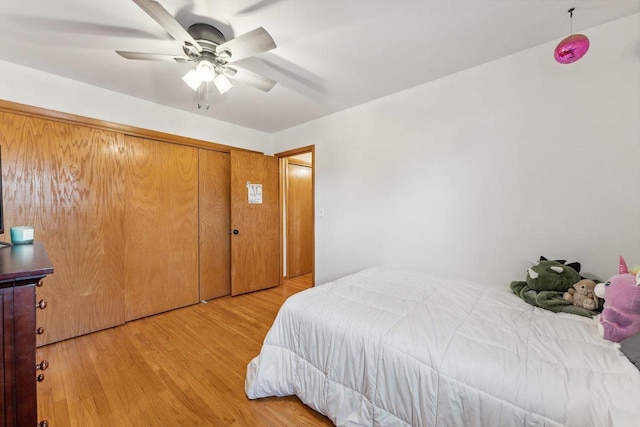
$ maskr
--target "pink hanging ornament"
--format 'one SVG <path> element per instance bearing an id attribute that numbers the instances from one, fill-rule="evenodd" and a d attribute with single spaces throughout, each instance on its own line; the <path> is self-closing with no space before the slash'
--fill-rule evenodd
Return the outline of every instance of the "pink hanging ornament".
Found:
<path id="1" fill-rule="evenodd" d="M 585 35 L 579 34 L 571 34 L 560 42 L 556 47 L 554 51 L 554 57 L 556 61 L 562 64 L 567 64 L 575 62 L 584 56 L 589 48 L 590 44 L 589 40 Z M 570 22 L 572 23 L 572 19 L 574 8 L 567 10 L 570 14 Z M 572 25 L 571 23 L 571 33 L 572 31 Z"/>
<path id="2" fill-rule="evenodd" d="M 585 36 L 581 34 L 574 34 L 567 37 L 560 42 L 555 49 L 554 54 L 556 61 L 562 64 L 568 64 L 577 61 L 585 55 L 589 47 L 589 39 Z"/>

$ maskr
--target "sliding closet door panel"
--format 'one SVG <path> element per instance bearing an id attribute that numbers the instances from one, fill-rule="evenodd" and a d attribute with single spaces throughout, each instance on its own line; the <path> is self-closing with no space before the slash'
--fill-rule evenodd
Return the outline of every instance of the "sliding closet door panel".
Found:
<path id="1" fill-rule="evenodd" d="M 312 167 L 289 163 L 287 167 L 287 241 L 287 276 L 291 278 L 312 272 L 313 254 L 313 222 Z"/>
<path id="2" fill-rule="evenodd" d="M 0 144 L 2 151 L 2 166 L 5 233 L 2 240 L 9 241 L 9 227 L 16 225 L 35 225 L 35 239 L 44 243 L 56 272 L 44 279 L 44 286 L 37 289 L 38 299 L 45 299 L 49 306 L 44 310 L 37 310 L 37 325 L 44 327 L 45 334 L 37 336 L 38 345 L 51 343 L 124 323 L 124 254 L 121 246 L 124 239 L 124 195 L 122 154 L 124 149 L 124 137 L 117 133 L 80 126 L 0 112 Z"/>
<path id="3" fill-rule="evenodd" d="M 200 298 L 206 300 L 226 295 L 230 293 L 230 181 L 230 155 L 226 153 L 205 150 L 201 149 L 199 153 L 199 222 L 200 238 L 199 242 L 200 278 Z"/>
<path id="4" fill-rule="evenodd" d="M 125 239 L 125 304 L 127 321 L 198 302 L 198 156 L 196 148 L 165 143 L 127 136 L 127 158 L 125 186 L 125 219 L 124 223 Z"/>

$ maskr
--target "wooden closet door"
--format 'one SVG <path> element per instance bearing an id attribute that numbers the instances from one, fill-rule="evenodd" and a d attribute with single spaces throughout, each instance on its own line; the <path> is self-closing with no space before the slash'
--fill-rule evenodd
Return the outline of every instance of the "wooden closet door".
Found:
<path id="1" fill-rule="evenodd" d="M 199 149 L 199 222 L 200 238 L 199 242 L 200 278 L 200 299 L 206 300 L 230 294 L 230 154 Z"/>
<path id="2" fill-rule="evenodd" d="M 196 148 L 126 136 L 127 158 L 125 188 L 124 248 L 125 252 L 125 308 L 127 321 L 191 304 L 198 303 L 198 153 Z"/>
<path id="3" fill-rule="evenodd" d="M 121 134 L 92 128 L 7 113 L 0 113 L 0 144 L 2 148 L 2 166 L 5 224 L 4 241 L 10 240 L 9 227 L 16 225 L 35 225 L 35 240 L 44 242 L 56 273 L 44 279 L 44 286 L 38 289 L 38 297 L 49 302 L 46 310 L 37 310 L 37 325 L 44 327 L 45 333 L 37 337 L 37 344 L 41 345 L 77 336 L 124 323 L 124 254 L 122 250 L 124 206 L 123 164 L 121 158 L 125 140 Z"/>
<path id="4" fill-rule="evenodd" d="M 234 231 L 231 237 L 231 295 L 237 295 L 278 286 L 280 272 L 279 265 L 280 253 L 279 238 L 280 230 L 279 225 L 278 162 L 277 158 L 255 153 L 231 150 L 231 227 Z M 255 199 L 249 201 L 249 184 L 261 185 L 261 197 L 259 201 Z"/>

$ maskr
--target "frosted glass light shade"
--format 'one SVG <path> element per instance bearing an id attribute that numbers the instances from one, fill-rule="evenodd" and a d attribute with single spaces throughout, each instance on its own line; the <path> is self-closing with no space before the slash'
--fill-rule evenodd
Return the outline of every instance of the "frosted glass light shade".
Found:
<path id="1" fill-rule="evenodd" d="M 215 67 L 210 61 L 203 59 L 198 64 L 196 67 L 196 72 L 201 81 L 208 82 L 214 81 L 215 73 Z"/>
<path id="2" fill-rule="evenodd" d="M 185 83 L 195 91 L 196 91 L 202 82 L 202 81 L 198 75 L 195 70 L 191 69 L 193 70 L 189 70 L 187 74 L 182 78 Z"/>
<path id="3" fill-rule="evenodd" d="M 581 34 L 574 34 L 563 39 L 556 47 L 554 53 L 555 60 L 562 64 L 567 64 L 575 62 L 584 56 L 589 48 L 589 39 L 585 36 Z"/>
<path id="4" fill-rule="evenodd" d="M 227 77 L 222 74 L 218 74 L 214 79 L 213 81 L 220 94 L 223 94 L 230 90 L 233 86 L 232 84 Z"/>

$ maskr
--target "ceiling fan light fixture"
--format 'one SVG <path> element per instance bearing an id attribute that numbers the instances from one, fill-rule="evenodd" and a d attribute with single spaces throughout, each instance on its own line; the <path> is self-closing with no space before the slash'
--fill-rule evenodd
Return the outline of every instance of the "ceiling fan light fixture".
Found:
<path id="1" fill-rule="evenodd" d="M 214 80 L 216 72 L 215 71 L 215 67 L 213 63 L 207 59 L 201 59 L 196 68 L 196 73 L 200 79 L 202 81 L 206 82 L 210 82 Z"/>
<path id="2" fill-rule="evenodd" d="M 214 78 L 213 82 L 220 94 L 223 94 L 230 90 L 233 86 L 229 79 L 224 75 L 223 74 L 219 74 Z"/>
<path id="3" fill-rule="evenodd" d="M 202 82 L 202 80 L 194 69 L 190 69 L 182 78 L 185 83 L 192 89 L 196 91 Z"/>

